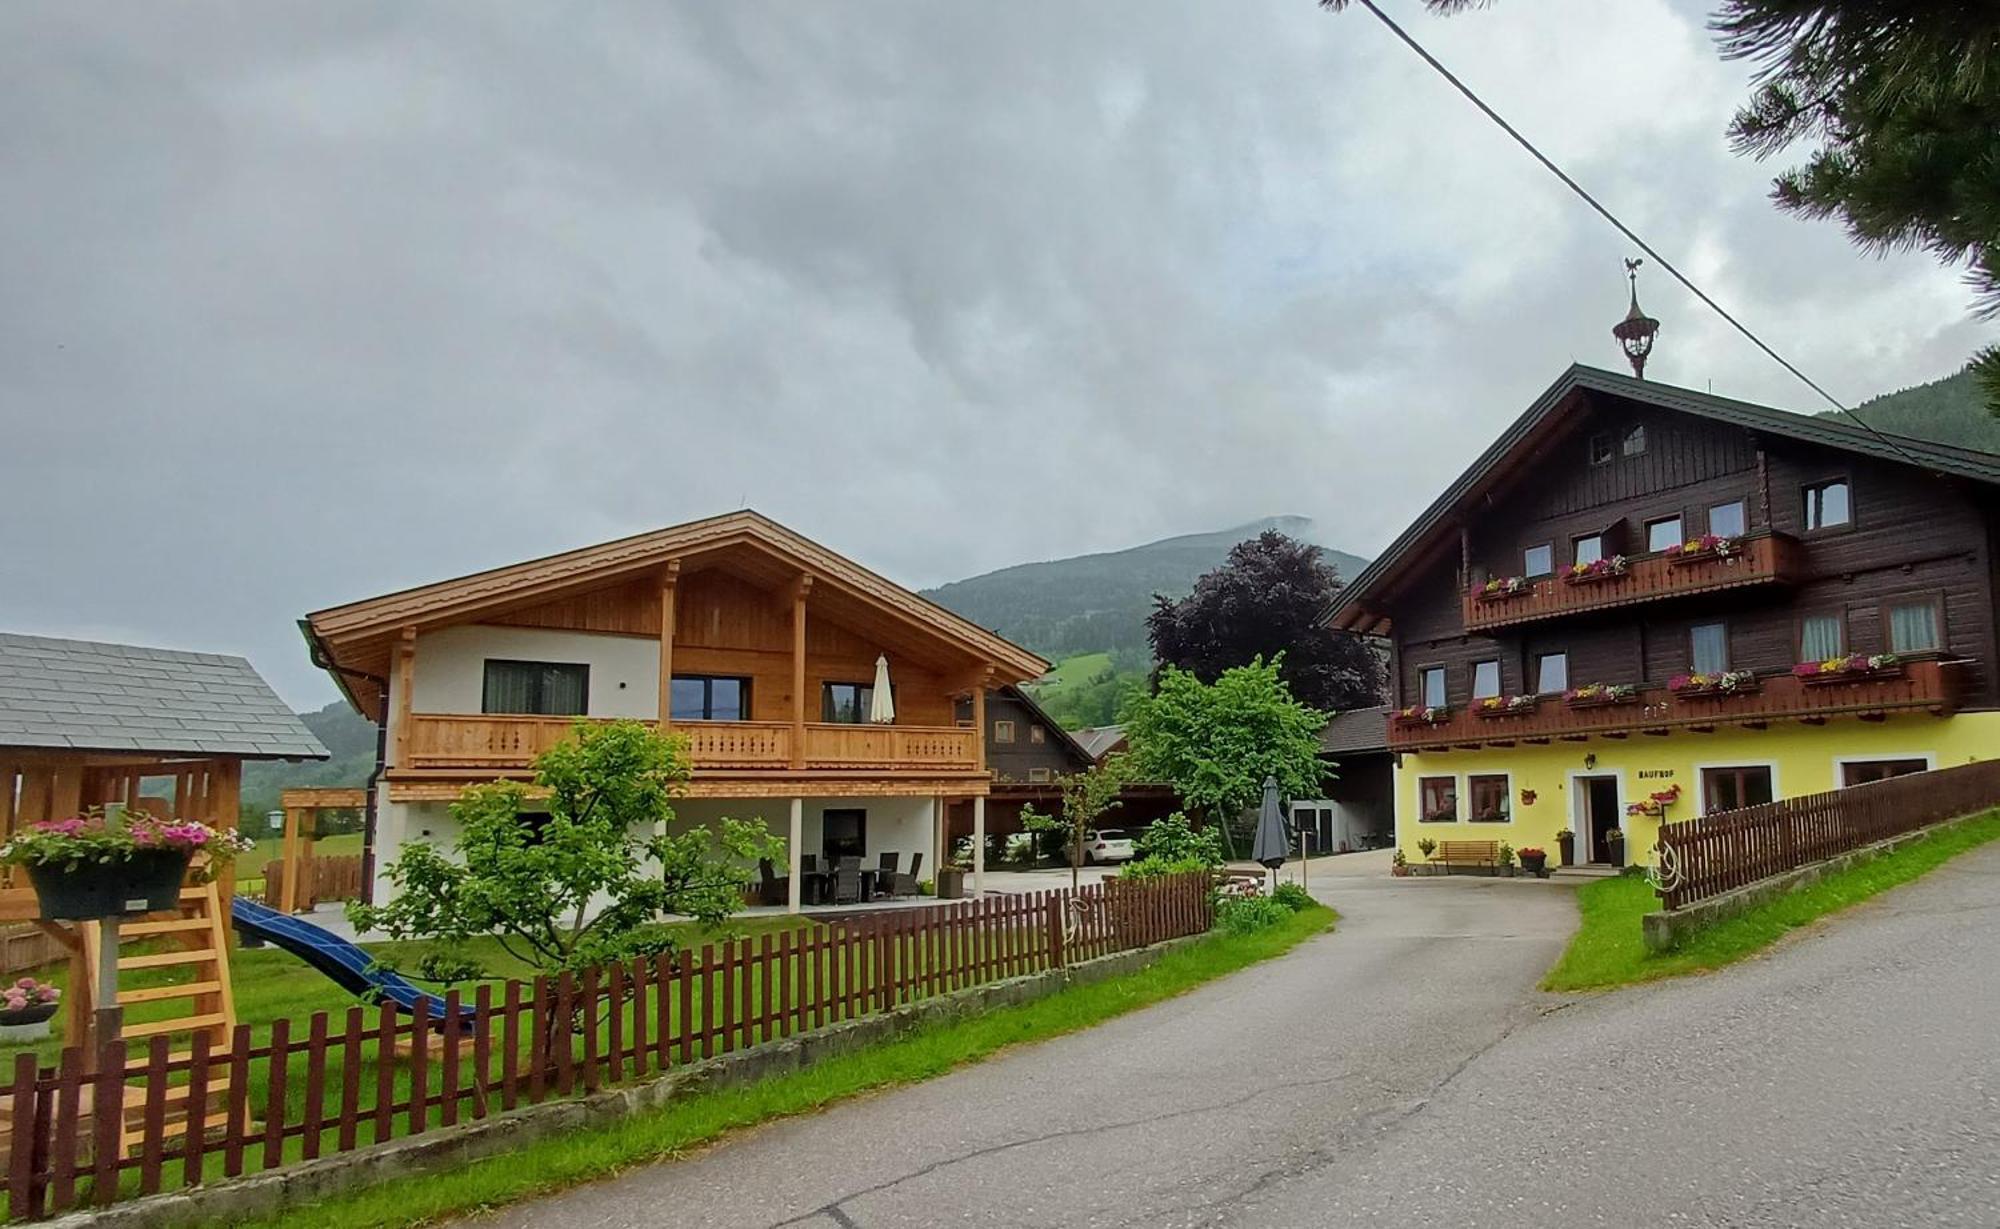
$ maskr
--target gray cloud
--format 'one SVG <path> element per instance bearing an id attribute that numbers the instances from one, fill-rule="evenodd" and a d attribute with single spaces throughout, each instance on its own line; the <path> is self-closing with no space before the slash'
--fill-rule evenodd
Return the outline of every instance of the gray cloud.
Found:
<path id="1" fill-rule="evenodd" d="M 1286 511 L 1310 514 L 1347 550 L 1375 551 L 1521 406 L 1573 359 L 1612 366 L 1625 246 L 1359 12 L 1333 16 L 1293 4 L 713 5 L 266 4 L 134 6 L 16 3 L 0 8 L 0 478 L 0 626 L 244 652 L 297 704 L 328 698 L 290 626 L 306 609 L 749 503 L 912 585 Z M 1831 388 L 1852 399 L 1948 372 L 1980 341 L 1955 278 L 1922 258 L 1856 255 L 1836 229 L 1778 216 L 1763 198 L 1770 170 L 1729 156 L 1720 134 L 1745 76 L 1716 60 L 1694 4 L 1557 0 L 1411 25 L 1499 106 Z M 1811 410 L 1811 396 L 1656 275 L 1643 296 L 1664 322 L 1657 377 Z"/>

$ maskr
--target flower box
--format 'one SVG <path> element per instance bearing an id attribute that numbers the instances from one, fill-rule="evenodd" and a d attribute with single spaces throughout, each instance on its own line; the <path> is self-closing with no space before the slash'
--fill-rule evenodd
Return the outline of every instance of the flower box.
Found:
<path id="1" fill-rule="evenodd" d="M 1490 719 L 1524 715 L 1534 711 L 1538 698 L 1529 694 L 1503 697 L 1488 697 L 1477 702 L 1472 709 L 1476 716 Z"/>
<path id="2" fill-rule="evenodd" d="M 138 851 L 120 861 L 30 864 L 25 869 L 38 897 L 42 920 L 85 920 L 176 909 L 191 856 L 186 850 L 158 849 Z"/>
<path id="3" fill-rule="evenodd" d="M 0 851 L 0 863 L 22 867 L 35 888 L 43 920 L 84 920 L 175 909 L 193 857 L 202 854 L 201 878 L 204 882 L 250 843 L 238 833 L 219 831 L 199 822 L 161 820 L 150 815 L 98 809 L 84 815 L 36 822 L 15 834 Z"/>
<path id="4" fill-rule="evenodd" d="M 1564 693 L 1564 702 L 1570 709 L 1587 709 L 1608 707 L 1636 703 L 1639 697 L 1636 686 L 1628 684 L 1590 684 L 1583 687 L 1571 689 Z"/>
<path id="5" fill-rule="evenodd" d="M 1627 574 L 1628 562 L 1622 554 L 1606 559 L 1600 559 L 1591 563 L 1573 565 L 1564 575 L 1565 582 L 1572 585 L 1583 585 L 1621 577 Z"/>
<path id="6" fill-rule="evenodd" d="M 1446 706 L 1413 706 L 1397 711 L 1393 716 L 1393 721 L 1396 726 L 1404 728 L 1417 727 L 1433 727 L 1446 723 L 1452 714 Z"/>
<path id="7" fill-rule="evenodd" d="M 1808 687 L 1884 680 L 1902 677 L 1904 670 L 1900 659 L 1892 654 L 1865 655 L 1853 654 L 1822 661 L 1806 662 L 1793 666 L 1792 674 Z"/>
<path id="8" fill-rule="evenodd" d="M 1710 534 L 1699 538 L 1668 547 L 1663 553 L 1671 566 L 1681 566 L 1720 560 L 1727 561 L 1740 557 L 1744 551 L 1741 537 L 1726 537 Z"/>
<path id="9" fill-rule="evenodd" d="M 1737 695 L 1753 693 L 1759 689 L 1761 683 L 1751 671 L 1725 671 L 1718 674 L 1695 674 L 1679 676 L 1669 682 L 1669 690 L 1676 698 L 1705 699 L 1722 699 Z"/>
<path id="10" fill-rule="evenodd" d="M 31 977 L 24 977 L 0 990 L 0 1042 L 23 1042 L 39 1040 L 50 1035 L 49 1023 L 59 1008 L 60 991 L 53 985 L 40 982 Z"/>
<path id="11" fill-rule="evenodd" d="M 1477 602 L 1485 603 L 1505 601 L 1532 592 L 1533 586 L 1525 577 L 1514 576 L 1494 579 L 1473 587 L 1472 595 Z"/>

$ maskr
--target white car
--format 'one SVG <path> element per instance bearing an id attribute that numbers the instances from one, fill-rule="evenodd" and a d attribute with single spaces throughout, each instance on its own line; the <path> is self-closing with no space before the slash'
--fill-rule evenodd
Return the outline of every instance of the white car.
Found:
<path id="1" fill-rule="evenodd" d="M 1090 830 L 1085 833 L 1084 858 L 1085 864 L 1093 864 L 1130 861 L 1135 855 L 1133 840 L 1121 830 Z"/>

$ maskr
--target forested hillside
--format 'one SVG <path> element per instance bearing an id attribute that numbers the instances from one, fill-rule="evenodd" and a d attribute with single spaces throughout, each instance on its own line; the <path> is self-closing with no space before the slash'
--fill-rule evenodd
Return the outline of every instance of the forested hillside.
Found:
<path id="1" fill-rule="evenodd" d="M 1856 408 L 1856 415 L 1875 429 L 1971 448 L 2000 453 L 2000 421 L 1989 412 L 1972 372 L 1967 370 L 1939 380 L 1873 398 Z M 1831 410 L 1821 417 L 1839 416 Z"/>
<path id="2" fill-rule="evenodd" d="M 376 747 L 376 727 L 355 713 L 345 701 L 337 701 L 315 711 L 301 714 L 301 719 L 333 755 L 328 761 L 315 763 L 252 762 L 244 765 L 241 805 L 242 813 L 255 818 L 278 808 L 281 789 L 322 786 L 363 786 L 373 766 Z"/>

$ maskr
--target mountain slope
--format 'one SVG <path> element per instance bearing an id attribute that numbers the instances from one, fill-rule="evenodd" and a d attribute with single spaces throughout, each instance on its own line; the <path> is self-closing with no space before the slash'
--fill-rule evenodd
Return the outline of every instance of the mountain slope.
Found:
<path id="1" fill-rule="evenodd" d="M 2000 452 L 2000 420 L 1989 413 L 1982 393 L 1972 373 L 1967 370 L 1942 379 L 1873 398 L 1857 407 L 1855 413 L 1863 422 L 1882 431 L 1991 452 Z M 1831 410 L 1820 417 L 1844 417 Z"/>
<path id="2" fill-rule="evenodd" d="M 1196 578 L 1220 565 L 1232 547 L 1271 528 L 1310 542 L 1315 539 L 1313 522 L 1304 517 L 1275 517 L 1217 532 L 1178 536 L 1123 550 L 1013 566 L 927 590 L 924 595 L 957 613 L 1055 660 L 1080 653 L 1150 654 L 1144 623 L 1156 591 L 1178 599 L 1191 591 Z M 1343 579 L 1354 576 L 1368 562 L 1360 557 L 1322 546 Z"/>
<path id="3" fill-rule="evenodd" d="M 246 815 L 260 816 L 279 807 L 279 792 L 285 788 L 328 787 L 359 787 L 365 785 L 375 760 L 376 727 L 340 700 L 315 711 L 300 714 L 301 719 L 331 753 L 329 761 L 305 763 L 251 762 L 244 765 L 240 807 Z"/>

